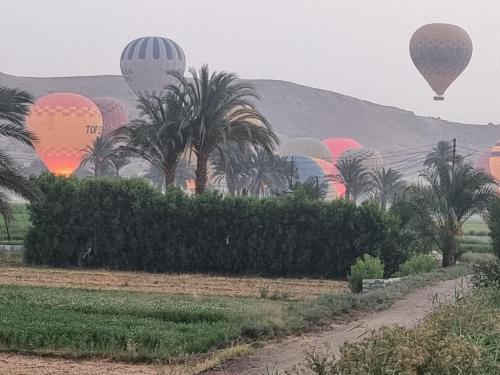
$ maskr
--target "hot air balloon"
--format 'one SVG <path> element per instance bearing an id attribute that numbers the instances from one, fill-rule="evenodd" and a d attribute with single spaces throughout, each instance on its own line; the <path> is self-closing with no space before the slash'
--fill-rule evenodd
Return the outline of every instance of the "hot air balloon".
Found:
<path id="1" fill-rule="evenodd" d="M 336 173 L 336 169 L 333 164 L 321 159 L 314 159 L 315 162 L 321 167 L 323 171 L 325 176 L 323 180 L 327 185 L 327 190 L 326 199 L 334 199 L 340 196 L 338 190 L 337 183 L 333 181 L 333 177 L 334 177 Z M 344 188 L 344 195 L 345 193 L 345 186 Z"/>
<path id="2" fill-rule="evenodd" d="M 476 162 L 475 167 L 476 170 L 481 171 L 487 174 L 490 174 L 490 154 L 488 153 L 483 153 L 478 159 Z"/>
<path id="3" fill-rule="evenodd" d="M 332 162 L 335 164 L 342 153 L 348 150 L 353 149 L 357 149 L 362 147 L 360 143 L 350 138 L 338 137 L 332 137 L 334 138 L 329 138 L 322 141 L 329 149 L 333 159 Z"/>
<path id="4" fill-rule="evenodd" d="M 332 155 L 333 163 L 333 168 L 332 175 L 337 175 L 337 170 L 335 166 L 338 159 L 342 153 L 348 150 L 362 148 L 361 144 L 354 140 L 355 139 L 340 137 L 334 137 L 323 140 L 323 142 L 329 149 Z M 343 197 L 345 194 L 345 186 L 338 182 L 333 182 L 339 197 Z"/>
<path id="5" fill-rule="evenodd" d="M 97 106 L 102 116 L 103 127 L 102 131 L 102 135 L 105 136 L 109 134 L 109 133 L 126 124 L 129 122 L 129 118 L 128 113 L 124 105 L 118 100 L 114 98 L 110 97 L 96 97 L 91 99 Z"/>
<path id="6" fill-rule="evenodd" d="M 177 43 L 167 38 L 159 37 L 143 37 L 131 41 L 124 49 L 121 55 L 120 64 L 122 74 L 127 83 L 134 92 L 139 96 L 146 97 L 152 95 L 156 95 L 160 96 L 164 91 L 165 86 L 174 83 L 175 79 L 170 73 L 176 73 L 183 74 L 186 66 L 186 61 L 184 53 Z"/>
<path id="7" fill-rule="evenodd" d="M 352 149 L 345 152 L 339 157 L 339 160 L 357 159 L 361 159 L 361 164 L 366 170 L 371 171 L 382 168 L 383 166 L 383 158 L 381 154 L 377 151 L 370 148 L 361 148 L 357 149 Z"/>
<path id="8" fill-rule="evenodd" d="M 332 161 L 332 156 L 327 146 L 320 141 L 313 138 L 299 137 L 290 140 L 283 144 L 279 151 L 280 155 L 289 155 L 296 154 L 303 155 L 318 159 L 321 159 L 331 163 Z"/>
<path id="9" fill-rule="evenodd" d="M 472 41 L 467 32 L 458 26 L 450 24 L 439 23 L 425 25 L 416 30 L 411 38 L 409 47 L 411 59 L 418 70 L 429 84 L 436 94 L 433 100 L 444 100 L 443 94 L 447 89 L 465 69 L 469 63 L 472 55 L 473 49 Z"/>
<path id="10" fill-rule="evenodd" d="M 27 126 L 39 139 L 37 152 L 49 170 L 53 173 L 67 176 L 72 174 L 78 167 L 85 149 L 102 132 L 102 116 L 96 105 L 89 99 L 83 96 L 71 93 L 54 93 L 40 98 L 32 105 L 30 115 L 27 119 Z"/>
<path id="11" fill-rule="evenodd" d="M 287 155 L 289 161 L 293 162 L 293 167 L 299 182 L 303 183 L 308 182 L 316 182 L 316 178 L 319 185 L 327 184 L 327 189 L 326 196 L 330 199 L 336 198 L 337 194 L 333 184 L 329 182 L 331 163 L 329 163 L 321 159 L 313 158 L 305 155 L 295 154 Z"/>
<path id="12" fill-rule="evenodd" d="M 489 168 L 491 176 L 498 182 L 500 181 L 500 142 L 499 140 L 491 150 L 489 158 Z"/>

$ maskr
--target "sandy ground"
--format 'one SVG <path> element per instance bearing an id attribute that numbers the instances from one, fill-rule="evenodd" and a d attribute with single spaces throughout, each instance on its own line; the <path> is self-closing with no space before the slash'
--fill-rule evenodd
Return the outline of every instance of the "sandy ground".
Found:
<path id="1" fill-rule="evenodd" d="M 172 294 L 178 293 L 196 295 L 236 296 L 245 297 L 259 297 L 264 289 L 270 298 L 273 294 L 299 300 L 306 300 L 322 294 L 329 294 L 348 290 L 348 283 L 340 281 L 303 279 L 278 279 L 256 278 L 222 277 L 187 274 L 182 275 L 170 274 L 156 274 L 136 272 L 119 272 L 84 270 L 70 270 L 47 268 L 0 266 L 0 284 L 6 284 L 80 288 L 98 290 L 115 290 L 168 293 Z"/>
<path id="2" fill-rule="evenodd" d="M 234 375 L 238 374 L 255 375 L 261 375 L 266 374 L 266 367 L 272 369 L 275 364 L 282 370 L 288 369 L 302 362 L 304 358 L 304 350 L 329 344 L 334 353 L 338 353 L 338 349 L 344 342 L 359 340 L 372 330 L 385 325 L 413 325 L 425 316 L 433 308 L 433 301 L 437 299 L 442 302 L 450 301 L 458 287 L 458 280 L 451 280 L 438 283 L 414 292 L 384 311 L 364 315 L 359 319 L 348 324 L 338 325 L 333 325 L 328 329 L 320 333 L 309 334 L 298 337 L 290 337 L 278 342 L 269 343 L 256 351 L 252 357 L 232 361 L 219 368 L 205 372 L 205 375 Z M 113 375 L 152 374 L 156 375 L 179 374 L 186 374 L 190 372 L 186 368 L 146 365 L 129 365 L 98 360 L 90 361 L 78 361 L 9 354 L 0 354 L 0 373 L 7 375 L 26 375 L 30 374 L 47 375 L 85 375 L 106 374 Z"/>

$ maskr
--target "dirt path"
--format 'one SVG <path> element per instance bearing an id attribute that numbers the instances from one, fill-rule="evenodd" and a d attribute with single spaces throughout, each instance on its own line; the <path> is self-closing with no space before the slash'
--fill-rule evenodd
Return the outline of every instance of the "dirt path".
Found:
<path id="1" fill-rule="evenodd" d="M 220 368 L 205 372 L 205 375 L 234 375 L 238 374 L 253 375 L 266 375 L 266 366 L 272 369 L 275 363 L 282 371 L 302 362 L 304 358 L 304 350 L 316 346 L 320 346 L 326 343 L 330 344 L 333 351 L 337 352 L 340 345 L 347 341 L 354 341 L 364 336 L 367 332 L 385 325 L 412 325 L 425 316 L 432 308 L 433 297 L 437 295 L 440 301 L 449 301 L 453 296 L 458 285 L 456 280 L 442 282 L 419 290 L 409 295 L 403 300 L 397 302 L 387 310 L 365 315 L 360 319 L 345 325 L 333 325 L 328 330 L 318 333 L 289 338 L 277 343 L 268 344 L 257 350 L 252 357 L 233 361 Z M 98 360 L 78 361 L 0 353 L 0 373 L 7 375 L 28 375 L 32 374 L 43 375 L 94 375 L 98 374 L 115 375 L 127 374 L 154 375 L 185 374 L 189 371 L 184 368 L 162 367 L 150 365 L 132 365 Z"/>
<path id="2" fill-rule="evenodd" d="M 327 344 L 336 356 L 339 352 L 339 348 L 343 343 L 359 340 L 371 331 L 386 325 L 401 325 L 410 326 L 416 323 L 432 310 L 433 300 L 437 298 L 439 302 L 449 302 L 453 298 L 461 280 L 448 280 L 419 290 L 409 295 L 404 299 L 397 302 L 387 310 L 368 314 L 361 318 L 348 324 L 338 325 L 332 325 L 330 329 L 319 333 L 304 335 L 300 337 L 293 337 L 278 343 L 270 344 L 258 349 L 253 357 L 237 360 L 227 363 L 223 367 L 205 372 L 204 375 L 234 375 L 238 374 L 253 375 L 264 375 L 271 371 L 275 366 L 281 371 L 289 370 L 294 366 L 304 362 L 304 351 L 316 347 L 322 349 L 323 345 Z"/>

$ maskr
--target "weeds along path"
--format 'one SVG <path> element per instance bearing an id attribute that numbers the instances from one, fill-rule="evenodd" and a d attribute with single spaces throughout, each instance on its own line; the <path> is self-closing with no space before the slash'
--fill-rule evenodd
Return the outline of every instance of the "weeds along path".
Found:
<path id="1" fill-rule="evenodd" d="M 234 375 L 238 374 L 263 375 L 267 373 L 266 367 L 271 370 L 275 364 L 282 370 L 288 369 L 304 361 L 304 350 L 321 346 L 325 344 L 330 344 L 333 351 L 338 353 L 338 349 L 344 342 L 359 340 L 370 331 L 385 325 L 412 325 L 425 316 L 432 308 L 435 295 L 442 302 L 450 301 L 454 295 L 460 280 L 450 280 L 437 283 L 410 294 L 404 299 L 397 302 L 387 310 L 364 315 L 359 319 L 348 324 L 334 325 L 322 332 L 287 338 L 281 341 L 267 344 L 261 348 L 257 349 L 252 357 L 234 360 L 218 368 L 204 372 L 204 375 Z M 192 373 L 192 368 L 150 365 L 137 365 L 111 362 L 102 360 L 71 360 L 7 353 L 0 353 L 0 373 L 7 375 L 26 375 L 30 374 L 45 375 L 92 375 L 96 374 L 117 375 L 125 374 L 130 375 L 162 375 L 187 374 Z"/>
<path id="2" fill-rule="evenodd" d="M 276 343 L 270 343 L 258 349 L 252 357 L 239 359 L 227 363 L 221 367 L 204 372 L 203 375 L 234 375 L 238 374 L 253 375 L 260 375 L 271 374 L 274 367 L 278 368 L 282 373 L 304 362 L 305 358 L 304 351 L 316 348 L 323 350 L 324 345 L 329 345 L 332 352 L 338 356 L 340 346 L 346 342 L 359 340 L 372 331 L 383 326 L 392 325 L 402 325 L 409 326 L 414 325 L 432 310 L 434 302 L 444 303 L 452 301 L 455 296 L 456 291 L 461 289 L 460 285 L 464 284 L 461 279 L 444 281 L 418 290 L 408 295 L 405 299 L 398 301 L 388 309 L 383 311 L 367 314 L 348 324 L 333 325 L 327 330 L 317 333 L 308 334 L 298 337 L 291 337 Z"/>

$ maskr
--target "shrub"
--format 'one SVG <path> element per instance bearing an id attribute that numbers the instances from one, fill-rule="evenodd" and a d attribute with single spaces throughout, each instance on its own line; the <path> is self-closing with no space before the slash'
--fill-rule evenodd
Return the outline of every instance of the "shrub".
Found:
<path id="1" fill-rule="evenodd" d="M 493 286 L 498 288 L 500 285 L 500 260 L 496 259 L 486 263 L 481 263 L 473 265 L 473 272 L 472 283 L 476 288 Z"/>
<path id="2" fill-rule="evenodd" d="M 361 291 L 362 287 L 362 279 L 376 279 L 384 277 L 384 265 L 379 258 L 375 257 L 365 254 L 362 258 L 358 258 L 355 263 L 355 264 L 351 266 L 351 271 L 349 277 L 349 281 L 352 291 L 357 293 Z"/>
<path id="3" fill-rule="evenodd" d="M 411 257 L 400 265 L 400 275 L 405 276 L 422 273 L 429 272 L 437 268 L 438 264 L 436 259 L 429 255 L 422 254 L 418 254 Z"/>
<path id="4" fill-rule="evenodd" d="M 358 207 L 351 202 L 340 200 L 329 202 L 300 198 L 266 199 L 227 197 L 211 192 L 190 198 L 174 187 L 163 194 L 141 179 L 68 179 L 47 174 L 38 178 L 37 182 L 43 194 L 42 200 L 29 206 L 32 225 L 25 241 L 25 261 L 32 264 L 65 267 L 101 267 L 113 269 L 159 272 L 194 272 L 287 277 L 315 277 L 334 278 L 345 277 L 354 261 L 363 254 L 377 255 L 384 263 L 387 274 L 392 274 L 407 257 L 405 237 L 401 235 L 397 219 L 373 205 L 365 204 Z"/>
<path id="5" fill-rule="evenodd" d="M 322 352 L 315 349 L 306 353 L 306 362 L 289 374 L 306 375 L 365 375 L 401 374 L 456 375 L 467 374 L 471 375 L 500 374 L 500 363 L 497 358 L 500 345 L 500 330 L 498 324 L 498 311 L 500 300 L 499 288 L 489 288 L 467 296 L 455 304 L 441 305 L 415 328 L 395 327 L 383 327 L 359 342 L 345 343 L 340 349 L 338 361 L 328 348 Z"/>

